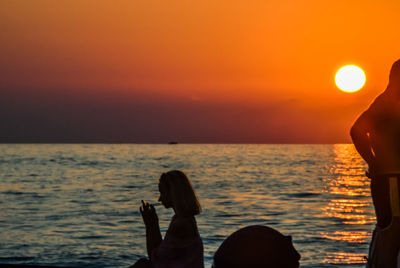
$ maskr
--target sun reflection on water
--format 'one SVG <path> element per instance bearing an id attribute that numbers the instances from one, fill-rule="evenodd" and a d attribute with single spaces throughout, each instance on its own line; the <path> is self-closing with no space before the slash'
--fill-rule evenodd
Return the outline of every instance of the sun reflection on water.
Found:
<path id="1" fill-rule="evenodd" d="M 343 230 L 331 232 L 322 232 L 321 236 L 332 241 L 348 243 L 354 243 L 355 247 L 367 242 L 371 235 L 371 231 L 365 231 L 365 225 L 373 223 L 375 220 L 371 204 L 370 191 L 369 187 L 370 181 L 365 175 L 365 165 L 352 145 L 334 145 L 334 163 L 330 168 L 330 176 L 324 180 L 324 191 L 330 199 L 327 205 L 323 209 L 324 216 L 332 218 L 345 225 L 352 225 L 349 232 L 343 226 Z M 364 254 L 357 254 L 345 252 L 330 252 L 325 257 L 324 262 L 334 264 L 348 264 L 365 263 Z"/>
<path id="2" fill-rule="evenodd" d="M 338 264 L 342 263 L 349 264 L 355 264 L 366 263 L 365 255 L 364 254 L 350 253 L 332 253 L 327 256 L 327 258 L 322 262 L 327 263 Z"/>
<path id="3" fill-rule="evenodd" d="M 327 233 L 322 233 L 324 237 L 333 240 L 338 240 L 345 241 L 353 243 L 367 243 L 366 238 L 370 236 L 371 234 L 370 232 L 360 231 L 336 231 L 332 233 L 326 232 Z"/>

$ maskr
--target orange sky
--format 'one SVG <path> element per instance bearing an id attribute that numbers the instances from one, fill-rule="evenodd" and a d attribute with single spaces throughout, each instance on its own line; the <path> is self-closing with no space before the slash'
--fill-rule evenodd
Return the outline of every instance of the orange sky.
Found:
<path id="1" fill-rule="evenodd" d="M 0 88 L 5 102 L 12 92 L 15 103 L 27 93 L 42 97 L 35 101 L 37 105 L 54 101 L 55 95 L 66 94 L 71 98 L 71 105 L 77 105 L 87 98 L 100 103 L 99 99 L 113 97 L 120 102 L 144 105 L 140 120 L 155 120 L 154 124 L 143 125 L 137 118 L 139 136 L 135 136 L 135 128 L 131 128 L 133 142 L 159 142 L 176 137 L 188 142 L 349 142 L 348 131 L 355 118 L 386 86 L 391 64 L 400 57 L 400 37 L 398 33 L 400 1 L 345 0 L 325 1 L 318 0 L 298 1 L 273 0 L 265 1 L 204 1 L 68 0 L 2 0 L 0 4 Z M 355 64 L 366 70 L 367 84 L 360 92 L 351 94 L 341 92 L 334 86 L 334 73 L 344 64 Z M 146 133 L 157 130 L 157 115 L 149 115 L 149 111 L 162 106 L 172 123 L 168 135 L 145 140 Z M 22 108 L 4 106 L 2 118 L 8 122 L 20 120 L 24 115 L 13 117 L 14 111 Z M 0 133 L 0 138 L 24 136 L 21 129 Z M 185 106 L 189 110 L 187 119 L 183 118 L 174 122 L 174 116 L 186 111 Z M 99 106 L 104 108 L 112 114 L 113 106 Z M 38 137 L 47 138 L 44 127 Z M 121 131 L 122 123 L 114 126 L 116 132 Z M 183 122 L 198 120 L 199 126 L 191 124 Z"/>

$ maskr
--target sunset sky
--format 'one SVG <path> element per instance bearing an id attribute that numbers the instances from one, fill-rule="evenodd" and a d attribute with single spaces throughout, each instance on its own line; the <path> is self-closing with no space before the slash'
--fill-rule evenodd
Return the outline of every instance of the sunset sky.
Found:
<path id="1" fill-rule="evenodd" d="M 337 143 L 350 142 L 349 130 L 353 121 L 387 85 L 391 64 L 400 57 L 399 15 L 400 0 L 334 0 L 309 0 L 305 1 L 269 0 L 238 1 L 234 0 L 193 1 L 183 0 L 106 0 L 1 0 L 0 5 L 0 142 L 117 142 L 162 143 L 170 141 L 193 143 Z M 340 66 L 354 64 L 364 69 L 367 79 L 365 87 L 357 93 L 344 93 L 335 87 L 334 76 Z"/>

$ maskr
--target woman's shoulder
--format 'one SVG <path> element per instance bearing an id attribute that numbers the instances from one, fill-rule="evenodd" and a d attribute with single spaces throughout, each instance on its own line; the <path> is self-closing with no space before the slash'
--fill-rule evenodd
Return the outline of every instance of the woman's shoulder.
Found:
<path id="1" fill-rule="evenodd" d="M 179 238 L 185 238 L 192 237 L 196 236 L 197 232 L 197 228 L 194 216 L 175 216 L 172 220 L 168 230 L 169 234 Z"/>

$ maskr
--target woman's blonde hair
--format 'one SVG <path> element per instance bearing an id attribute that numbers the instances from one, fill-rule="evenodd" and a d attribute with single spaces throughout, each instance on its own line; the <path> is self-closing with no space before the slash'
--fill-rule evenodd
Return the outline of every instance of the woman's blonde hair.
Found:
<path id="1" fill-rule="evenodd" d="M 201 207 L 197 197 L 193 188 L 189 180 L 186 175 L 182 172 L 178 170 L 173 170 L 166 173 L 163 173 L 160 178 L 160 183 L 165 183 L 170 194 L 175 210 L 178 215 L 189 216 L 198 215 L 201 211 Z"/>

